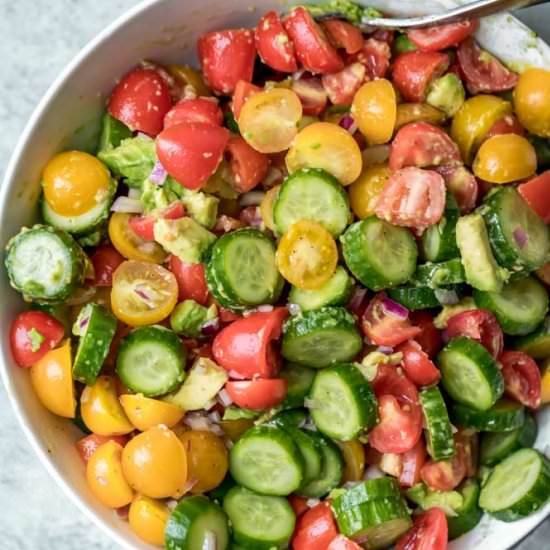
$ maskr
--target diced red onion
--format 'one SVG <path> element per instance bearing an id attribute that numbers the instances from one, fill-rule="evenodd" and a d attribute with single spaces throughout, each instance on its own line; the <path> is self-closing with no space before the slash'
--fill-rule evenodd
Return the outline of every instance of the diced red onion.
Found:
<path id="1" fill-rule="evenodd" d="M 386 355 L 391 355 L 394 351 L 392 347 L 386 346 L 380 346 L 375 350 Z"/>
<path id="2" fill-rule="evenodd" d="M 233 401 L 228 392 L 223 388 L 219 391 L 218 396 L 218 401 L 225 407 L 229 407 L 233 402 Z"/>
<path id="3" fill-rule="evenodd" d="M 139 214 L 143 213 L 143 205 L 140 200 L 130 198 L 125 196 L 117 197 L 111 207 L 111 211 L 115 212 L 124 213 L 132 213 Z"/>
<path id="4" fill-rule="evenodd" d="M 216 410 L 208 414 L 208 417 L 211 422 L 216 423 L 216 424 L 220 422 L 221 418 L 221 417 L 220 413 Z"/>
<path id="5" fill-rule="evenodd" d="M 517 227 L 513 232 L 513 237 L 520 249 L 524 248 L 528 241 L 528 235 L 521 227 Z"/>
<path id="6" fill-rule="evenodd" d="M 301 307 L 297 304 L 290 303 L 288 306 L 289 313 L 293 316 L 298 315 L 301 313 Z"/>
<path id="7" fill-rule="evenodd" d="M 374 146 L 368 147 L 362 152 L 363 164 L 364 166 L 368 166 L 385 163 L 388 160 L 390 152 L 390 145 L 376 145 Z"/>
<path id="8" fill-rule="evenodd" d="M 128 192 L 128 198 L 133 199 L 140 199 L 141 195 L 141 193 L 140 189 L 130 188 Z"/>
<path id="9" fill-rule="evenodd" d="M 384 477 L 384 473 L 379 467 L 375 465 L 370 465 L 365 471 L 363 476 L 363 480 L 374 479 L 381 478 L 379 477 Z"/>
<path id="10" fill-rule="evenodd" d="M 249 206 L 256 206 L 260 205 L 266 193 L 262 191 L 250 191 L 243 194 L 239 199 L 239 204 L 244 207 Z"/>
<path id="11" fill-rule="evenodd" d="M 271 166 L 269 169 L 266 176 L 262 182 L 262 186 L 264 189 L 268 189 L 282 182 L 284 178 L 284 174 L 279 168 Z"/>
<path id="12" fill-rule="evenodd" d="M 159 160 L 157 160 L 150 175 L 148 176 L 149 181 L 157 185 L 162 186 L 164 183 L 168 175 L 166 170 L 163 166 Z"/>
<path id="13" fill-rule="evenodd" d="M 353 290 L 350 300 L 348 304 L 348 308 L 357 315 L 361 315 L 364 311 L 365 302 L 367 294 L 367 289 L 359 286 L 356 286 Z"/>
<path id="14" fill-rule="evenodd" d="M 305 70 L 301 70 L 294 72 L 292 75 L 292 79 L 294 80 L 298 80 L 302 77 L 305 72 Z"/>
<path id="15" fill-rule="evenodd" d="M 220 322 L 219 317 L 215 317 L 215 318 L 205 322 L 201 327 L 201 333 L 206 336 L 211 336 L 217 334 L 220 328 Z"/>
<path id="16" fill-rule="evenodd" d="M 456 304 L 460 301 L 458 295 L 455 290 L 441 289 L 435 289 L 434 292 L 435 295 L 440 304 L 445 305 L 452 305 Z"/>
<path id="17" fill-rule="evenodd" d="M 152 298 L 147 292 L 147 287 L 144 285 L 139 284 L 134 287 L 134 292 L 141 298 L 146 301 L 150 301 Z"/>
<path id="18" fill-rule="evenodd" d="M 200 550 L 217 550 L 217 540 L 215 532 L 211 531 L 206 531 L 204 535 L 202 546 Z"/>
<path id="19" fill-rule="evenodd" d="M 165 502 L 166 506 L 168 507 L 170 511 L 172 511 L 177 507 L 178 503 L 178 501 L 174 499 L 170 499 L 166 501 Z"/>
<path id="20" fill-rule="evenodd" d="M 259 312 L 266 313 L 272 312 L 274 308 L 273 305 L 265 304 L 257 307 L 257 311 Z"/>
<path id="21" fill-rule="evenodd" d="M 341 118 L 341 119 L 339 123 L 340 126 L 346 130 L 352 135 L 357 131 L 358 127 L 354 119 L 351 115 L 347 114 Z"/>
<path id="22" fill-rule="evenodd" d="M 382 308 L 386 314 L 392 316 L 401 320 L 407 319 L 409 314 L 409 310 L 402 305 L 386 297 L 382 299 Z"/>

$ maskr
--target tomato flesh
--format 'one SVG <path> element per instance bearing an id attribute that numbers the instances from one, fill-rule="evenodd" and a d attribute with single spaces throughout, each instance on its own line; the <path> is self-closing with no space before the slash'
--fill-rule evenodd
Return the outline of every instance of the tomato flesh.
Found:
<path id="1" fill-rule="evenodd" d="M 328 91 L 324 84 L 325 75 L 322 82 L 319 77 L 303 77 L 292 81 L 292 89 L 298 96 L 302 105 L 304 115 L 315 117 L 321 114 L 326 108 L 328 100 Z"/>
<path id="2" fill-rule="evenodd" d="M 269 157 L 266 155 L 257 151 L 252 147 L 240 136 L 236 136 L 230 138 L 227 144 L 226 154 L 229 158 L 231 167 L 234 174 L 235 188 L 239 193 L 244 193 L 254 188 L 264 179 L 267 174 L 270 162 Z"/>
<path id="3" fill-rule="evenodd" d="M 253 410 L 266 410 L 278 405 L 285 399 L 287 390 L 287 379 L 259 379 L 247 381 L 231 381 L 226 383 L 225 388 L 230 397 L 237 406 Z"/>
<path id="4" fill-rule="evenodd" d="M 444 179 L 446 187 L 454 197 L 462 214 L 466 214 L 475 208 L 479 193 L 479 185 L 475 176 L 463 165 L 451 164 L 437 167 L 435 169 Z"/>
<path id="5" fill-rule="evenodd" d="M 408 378 L 418 386 L 427 386 L 439 382 L 441 375 L 439 370 L 415 340 L 410 340 L 400 345 L 395 351 L 403 353 L 403 367 Z"/>
<path id="6" fill-rule="evenodd" d="M 206 305 L 209 294 L 205 276 L 205 267 L 203 263 L 196 264 L 192 264 L 184 262 L 172 254 L 169 259 L 169 269 L 175 275 L 179 291 L 179 301 L 183 301 L 188 299 L 192 299 L 202 305 Z"/>
<path id="7" fill-rule="evenodd" d="M 196 122 L 210 124 L 217 126 L 221 126 L 223 121 L 223 114 L 217 102 L 211 98 L 198 97 L 194 99 L 184 99 L 177 103 L 166 115 L 164 119 L 164 127 L 165 129 L 181 123 L 192 123 Z"/>
<path id="8" fill-rule="evenodd" d="M 421 481 L 421 470 L 426 460 L 427 455 L 424 442 L 421 438 L 413 448 L 401 455 L 402 468 L 399 477 L 399 482 L 402 487 L 412 487 Z"/>
<path id="9" fill-rule="evenodd" d="M 129 223 L 130 228 L 141 238 L 147 241 L 154 241 L 154 227 L 157 217 L 153 214 L 148 215 L 143 215 L 130 218 Z M 185 216 L 185 208 L 180 201 L 177 201 L 166 208 L 159 212 L 159 217 L 165 219 L 178 219 Z"/>
<path id="10" fill-rule="evenodd" d="M 446 49 L 457 45 L 474 33 L 478 26 L 478 21 L 474 19 L 453 23 L 435 26 L 422 29 L 415 29 L 408 32 L 407 36 L 420 51 L 437 51 Z"/>
<path id="11" fill-rule="evenodd" d="M 375 38 L 368 38 L 365 42 L 362 48 L 357 55 L 351 56 L 351 60 L 355 60 L 364 65 L 368 79 L 373 80 L 377 78 L 384 78 L 390 66 L 391 54 L 391 49 L 389 44 L 385 41 L 379 40 Z"/>
<path id="12" fill-rule="evenodd" d="M 432 315 L 426 311 L 412 311 L 410 315 L 411 322 L 420 329 L 421 332 L 414 337 L 415 341 L 417 341 L 430 358 L 433 358 L 440 350 L 443 344 L 441 333 L 434 325 Z"/>
<path id="13" fill-rule="evenodd" d="M 234 93 L 232 98 L 231 107 L 235 119 L 238 119 L 243 105 L 250 97 L 262 91 L 262 88 L 254 85 L 244 80 L 239 80 L 236 85 Z"/>
<path id="14" fill-rule="evenodd" d="M 95 285 L 99 287 L 108 287 L 112 286 L 112 276 L 117 267 L 124 261 L 124 257 L 111 245 L 104 245 L 95 249 L 90 258 L 94 267 L 95 279 Z"/>
<path id="15" fill-rule="evenodd" d="M 345 21 L 337 19 L 327 19 L 321 22 L 321 24 L 327 35 L 330 42 L 338 49 L 344 49 L 347 54 L 354 54 L 360 51 L 363 46 L 365 40 L 360 30 L 355 26 Z"/>
<path id="16" fill-rule="evenodd" d="M 518 186 L 518 191 L 527 203 L 539 216 L 546 224 L 550 224 L 550 171 L 546 171 L 541 174 Z"/>
<path id="17" fill-rule="evenodd" d="M 502 372 L 505 383 L 505 393 L 522 404 L 532 409 L 536 409 L 540 406 L 541 400 L 541 376 L 540 371 L 535 361 L 528 355 L 519 351 L 505 351 L 500 355 L 498 359 L 502 366 Z"/>
<path id="18" fill-rule="evenodd" d="M 128 440 L 128 436 L 123 435 L 113 436 L 104 436 L 96 434 L 91 434 L 77 441 L 75 445 L 80 456 L 84 463 L 87 463 L 98 447 L 110 441 L 114 441 L 124 447 Z"/>
<path id="19" fill-rule="evenodd" d="M 415 517 L 413 527 L 396 542 L 396 550 L 446 550 L 448 542 L 448 528 L 446 516 L 443 510 L 439 508 L 432 508 Z"/>
<path id="20" fill-rule="evenodd" d="M 351 105 L 355 94 L 365 79 L 366 71 L 365 66 L 360 63 L 353 63 L 337 73 L 323 75 L 322 80 L 322 84 L 331 102 L 335 105 Z"/>
<path id="21" fill-rule="evenodd" d="M 326 550 L 333 539 L 337 537 L 338 533 L 332 512 L 328 503 L 321 502 L 303 514 L 297 521 L 291 547 L 295 550 Z"/>
<path id="22" fill-rule="evenodd" d="M 455 436 L 455 455 L 451 459 L 438 461 L 430 460 L 424 464 L 420 472 L 422 480 L 432 489 L 438 491 L 450 491 L 456 488 L 465 477 L 467 469 L 465 450 L 463 444 L 458 444 L 456 434 Z"/>
<path id="23" fill-rule="evenodd" d="M 343 535 L 339 535 L 333 539 L 327 548 L 327 550 L 360 550 L 363 548 L 348 538 Z"/>
<path id="24" fill-rule="evenodd" d="M 255 40 L 256 48 L 261 59 L 265 64 L 277 71 L 288 73 L 296 72 L 298 68 L 293 44 L 290 40 L 276 11 L 270 11 L 260 18 L 255 30 Z"/>

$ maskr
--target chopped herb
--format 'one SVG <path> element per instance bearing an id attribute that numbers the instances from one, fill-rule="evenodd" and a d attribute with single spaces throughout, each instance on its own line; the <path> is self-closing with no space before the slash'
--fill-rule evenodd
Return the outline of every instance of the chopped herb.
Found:
<path id="1" fill-rule="evenodd" d="M 312 150 L 313 149 L 316 150 L 320 148 L 321 146 L 321 144 L 319 143 L 315 143 L 310 146 Z"/>

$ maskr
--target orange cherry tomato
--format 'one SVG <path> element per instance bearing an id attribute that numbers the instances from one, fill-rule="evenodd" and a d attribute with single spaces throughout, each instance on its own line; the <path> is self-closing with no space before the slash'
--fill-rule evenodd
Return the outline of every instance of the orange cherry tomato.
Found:
<path id="1" fill-rule="evenodd" d="M 354 213 L 358 218 L 363 219 L 368 217 L 374 214 L 377 201 L 391 173 L 387 164 L 378 164 L 365 167 L 362 173 L 359 177 L 349 188 L 350 204 Z"/>
<path id="2" fill-rule="evenodd" d="M 550 71 L 538 68 L 531 68 L 522 73 L 514 90 L 514 105 L 515 111 L 522 125 L 533 134 L 543 137 L 550 138 Z"/>
<path id="3" fill-rule="evenodd" d="M 141 431 L 145 431 L 155 426 L 164 425 L 170 428 L 176 425 L 183 418 L 185 411 L 176 405 L 156 399 L 149 398 L 139 394 L 126 394 L 120 396 L 119 400 L 128 418 L 135 428 Z"/>
<path id="4" fill-rule="evenodd" d="M 170 510 L 163 502 L 141 495 L 136 495 L 131 504 L 129 510 L 128 519 L 130 527 L 136 534 L 140 538 L 147 543 L 160 547 L 164 547 L 164 532 L 166 524 L 170 515 Z"/>

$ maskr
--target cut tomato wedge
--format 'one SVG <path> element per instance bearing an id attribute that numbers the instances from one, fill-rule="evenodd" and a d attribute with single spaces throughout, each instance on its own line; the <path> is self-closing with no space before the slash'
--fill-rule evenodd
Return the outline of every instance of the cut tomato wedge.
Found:
<path id="1" fill-rule="evenodd" d="M 414 338 L 431 359 L 440 351 L 443 344 L 441 333 L 435 326 L 433 322 L 433 316 L 426 311 L 419 310 L 421 311 L 414 311 L 410 313 L 410 319 L 413 325 L 417 326 L 421 332 Z"/>
<path id="2" fill-rule="evenodd" d="M 432 489 L 438 491 L 450 491 L 456 488 L 464 478 L 467 470 L 466 457 L 463 444 L 457 444 L 457 439 L 455 434 L 455 454 L 452 459 L 437 461 L 430 460 L 424 464 L 421 470 L 421 479 Z"/>
<path id="3" fill-rule="evenodd" d="M 302 515 L 297 521 L 291 546 L 293 550 L 327 550 L 328 545 L 337 537 L 338 533 L 333 515 L 330 506 L 327 502 L 321 502 Z"/>
<path id="4" fill-rule="evenodd" d="M 403 368 L 408 378 L 415 384 L 420 387 L 437 383 L 441 379 L 441 374 L 439 370 L 415 340 L 410 340 L 397 347 L 395 351 L 403 353 Z"/>
<path id="5" fill-rule="evenodd" d="M 434 26 L 421 29 L 415 29 L 408 32 L 407 36 L 419 50 L 430 52 L 443 50 L 457 45 L 474 33 L 478 26 L 478 20 L 473 19 L 454 23 Z"/>
<path id="6" fill-rule="evenodd" d="M 434 168 L 444 179 L 446 187 L 454 197 L 459 207 L 462 214 L 468 213 L 475 208 L 479 193 L 479 185 L 475 176 L 463 165 L 452 164 L 439 166 Z"/>
<path id="7" fill-rule="evenodd" d="M 356 55 L 350 58 L 364 65 L 366 70 L 366 76 L 371 80 L 378 78 L 384 78 L 390 66 L 391 54 L 391 49 L 389 44 L 385 41 L 374 38 L 368 38 L 365 42 L 362 48 Z"/>
<path id="8" fill-rule="evenodd" d="M 302 105 L 304 115 L 311 116 L 318 116 L 323 112 L 327 105 L 328 98 L 327 91 L 319 77 L 303 77 L 292 81 L 292 89 L 298 96 Z"/>
<path id="9" fill-rule="evenodd" d="M 415 518 L 413 527 L 396 542 L 396 550 L 446 550 L 448 543 L 448 526 L 446 516 L 443 510 L 439 508 L 431 508 Z"/>
<path id="10" fill-rule="evenodd" d="M 331 102 L 335 105 L 351 105 L 356 92 L 361 87 L 366 75 L 366 70 L 364 65 L 360 63 L 352 63 L 342 70 L 336 73 L 323 75 L 322 80 L 323 87 Z"/>
<path id="11" fill-rule="evenodd" d="M 541 400 L 541 376 L 540 371 L 536 363 L 531 357 L 524 353 L 519 351 L 505 351 L 498 358 L 502 366 L 502 372 L 505 383 L 505 391 L 507 395 L 526 406 L 532 409 L 536 409 L 540 406 Z"/>
<path id="12" fill-rule="evenodd" d="M 176 278 L 179 291 L 179 301 L 183 301 L 188 299 L 192 299 L 202 305 L 207 304 L 209 293 L 205 276 L 205 268 L 203 263 L 192 264 L 184 262 L 176 256 L 172 255 L 169 258 L 169 268 Z"/>
<path id="13" fill-rule="evenodd" d="M 158 217 L 153 214 L 137 216 L 131 217 L 128 223 L 131 229 L 140 237 L 145 240 L 152 241 L 154 240 L 154 224 L 158 218 L 168 219 L 172 220 L 184 217 L 186 213 L 184 205 L 180 201 L 176 201 L 158 213 Z"/>
<path id="14" fill-rule="evenodd" d="M 550 171 L 546 171 L 541 174 L 518 186 L 518 191 L 527 203 L 539 216 L 546 224 L 550 224 Z"/>
<path id="15" fill-rule="evenodd" d="M 255 38 L 256 48 L 262 62 L 278 72 L 291 73 L 297 71 L 298 67 L 293 44 L 285 30 L 277 12 L 271 11 L 260 18 L 255 30 Z"/>
<path id="16" fill-rule="evenodd" d="M 223 121 L 223 114 L 217 102 L 214 98 L 209 98 L 200 97 L 193 99 L 184 99 L 180 101 L 168 112 L 164 118 L 164 129 L 182 123 L 190 123 L 197 122 L 211 124 L 215 126 L 221 126 Z"/>
<path id="17" fill-rule="evenodd" d="M 365 41 L 360 29 L 348 22 L 337 19 L 327 19 L 321 22 L 321 25 L 327 35 L 329 40 L 336 49 L 344 49 L 349 54 L 354 54 L 360 51 Z"/>
<path id="18" fill-rule="evenodd" d="M 234 187 L 240 193 L 244 193 L 254 188 L 264 179 L 267 174 L 270 162 L 269 157 L 266 155 L 257 151 L 252 147 L 240 136 L 235 136 L 230 138 L 227 145 L 226 154 L 229 158 L 230 165 L 234 175 Z"/>
<path id="19" fill-rule="evenodd" d="M 250 97 L 262 91 L 262 88 L 259 87 L 244 80 L 239 80 L 236 84 L 232 100 L 231 106 L 234 117 L 238 119 L 243 105 Z"/>
<path id="20" fill-rule="evenodd" d="M 245 381 L 231 381 L 226 383 L 225 388 L 234 403 L 240 407 L 253 410 L 266 410 L 278 405 L 285 399 L 287 391 L 287 379 L 274 378 L 272 379 L 260 379 Z"/>

